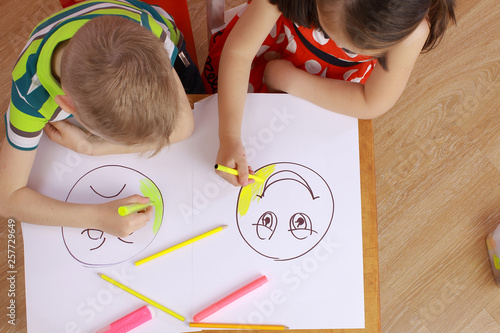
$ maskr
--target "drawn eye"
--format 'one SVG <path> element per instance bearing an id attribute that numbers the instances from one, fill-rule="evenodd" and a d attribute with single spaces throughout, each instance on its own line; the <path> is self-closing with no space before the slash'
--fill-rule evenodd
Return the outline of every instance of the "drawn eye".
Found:
<path id="1" fill-rule="evenodd" d="M 289 230 L 296 239 L 302 240 L 306 238 L 314 233 L 318 233 L 312 229 L 312 223 L 310 218 L 307 214 L 303 213 L 295 213 L 290 219 L 290 228 Z"/>
<path id="2" fill-rule="evenodd" d="M 276 215 L 272 212 L 268 211 L 261 215 L 261 216 L 255 225 L 256 225 L 256 231 L 257 235 L 261 240 L 270 239 L 274 233 L 277 223 L 277 219 Z"/>
<path id="3" fill-rule="evenodd" d="M 85 232 L 87 235 L 87 237 L 91 239 L 96 241 L 102 239 L 102 242 L 96 247 L 90 249 L 91 251 L 95 250 L 99 248 L 103 245 L 106 240 L 105 236 L 103 239 L 104 232 L 100 230 L 96 229 L 86 229 L 81 232 L 82 236 Z"/>
<path id="4" fill-rule="evenodd" d="M 90 239 L 95 240 L 101 239 L 103 235 L 103 231 L 96 229 L 86 229 L 81 232 L 82 236 L 85 233 L 87 233 L 87 235 Z"/>

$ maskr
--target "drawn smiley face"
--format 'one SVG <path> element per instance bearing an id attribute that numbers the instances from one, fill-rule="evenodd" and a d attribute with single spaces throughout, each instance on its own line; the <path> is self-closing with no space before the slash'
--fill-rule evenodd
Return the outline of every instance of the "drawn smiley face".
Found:
<path id="1" fill-rule="evenodd" d="M 280 162 L 265 166 L 256 171 L 256 175 L 266 181 L 262 183 L 254 183 L 242 188 L 239 193 L 236 214 L 238 229 L 245 242 L 255 251 L 261 255 L 272 259 L 281 261 L 295 259 L 305 254 L 314 248 L 322 239 L 328 231 L 332 223 L 334 212 L 334 202 L 332 193 L 328 185 L 322 177 L 312 169 L 299 164 L 288 162 Z"/>
<path id="2" fill-rule="evenodd" d="M 126 238 L 120 238 L 96 229 L 62 228 L 63 241 L 68 251 L 74 259 L 87 266 L 107 266 L 120 263 L 133 257 L 145 249 L 156 237 L 157 231 L 160 226 L 162 218 L 154 226 L 155 220 L 154 215 L 146 226 L 136 231 Z M 118 165 L 104 165 L 88 172 L 79 179 L 71 189 L 65 201 L 75 203 L 88 203 L 99 204 L 141 193 L 140 186 L 141 180 L 148 177 L 134 169 Z"/>

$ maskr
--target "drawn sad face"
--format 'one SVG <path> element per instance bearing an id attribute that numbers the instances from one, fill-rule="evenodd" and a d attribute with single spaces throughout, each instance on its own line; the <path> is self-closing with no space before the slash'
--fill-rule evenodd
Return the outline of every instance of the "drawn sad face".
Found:
<path id="1" fill-rule="evenodd" d="M 104 266 L 117 264 L 133 257 L 146 248 L 155 237 L 160 226 L 162 218 L 155 224 L 154 215 L 146 226 L 136 231 L 126 238 L 119 238 L 95 229 L 62 228 L 63 241 L 71 256 L 81 263 L 88 266 Z M 105 165 L 92 170 L 87 173 L 78 180 L 68 194 L 66 201 L 74 203 L 89 203 L 98 204 L 127 197 L 134 194 L 141 194 L 140 185 L 141 180 L 148 177 L 137 171 L 127 167 L 115 165 Z"/>
<path id="2" fill-rule="evenodd" d="M 290 260 L 301 256 L 308 252 L 316 246 L 326 234 L 332 222 L 334 210 L 333 196 L 329 187 L 322 177 L 310 168 L 294 163 L 281 162 L 264 166 L 255 173 L 266 181 L 262 183 L 254 183 L 245 187 L 240 190 L 236 215 L 238 228 L 242 237 L 251 248 L 263 256 L 276 260 Z"/>

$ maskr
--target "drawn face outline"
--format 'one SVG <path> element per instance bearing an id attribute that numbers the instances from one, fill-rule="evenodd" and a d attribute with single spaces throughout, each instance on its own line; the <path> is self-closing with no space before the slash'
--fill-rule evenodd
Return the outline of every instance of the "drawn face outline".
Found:
<path id="1" fill-rule="evenodd" d="M 264 183 L 259 190 L 252 189 L 252 197 L 246 203 L 242 201 L 244 188 L 240 189 L 236 214 L 237 223 L 240 234 L 246 243 L 255 251 L 261 255 L 279 261 L 290 260 L 300 257 L 314 248 L 328 232 L 333 219 L 334 208 L 333 195 L 326 181 L 312 169 L 296 163 L 288 162 L 280 162 L 267 165 L 257 170 L 256 174 L 262 177 L 259 171 L 268 173 Z M 290 207 L 282 208 L 287 205 L 280 204 L 279 211 L 272 206 L 264 203 L 267 199 L 274 196 L 276 200 L 276 194 L 280 201 L 286 200 Z M 294 250 L 287 253 L 276 251 L 282 245 Z M 300 196 L 299 200 L 292 203 L 293 196 Z M 271 243 L 276 239 L 273 246 L 262 245 L 267 242 Z M 275 167 L 270 174 L 266 170 L 274 166 Z M 254 210 L 262 211 L 256 215 L 252 211 Z M 314 212 L 316 210 L 322 210 L 321 214 Z M 253 231 L 250 231 L 248 225 L 252 226 Z M 320 209 L 312 209 L 316 206 Z M 258 206 L 263 206 L 262 210 Z"/>
<path id="2" fill-rule="evenodd" d="M 138 230 L 124 239 L 107 234 L 98 229 L 88 228 L 84 229 L 70 228 L 61 228 L 64 245 L 72 257 L 86 266 L 105 266 L 117 264 L 126 260 L 141 252 L 149 245 L 156 236 L 148 226 L 153 223 L 154 217 L 149 221 L 147 226 Z M 119 165 L 105 165 L 93 169 L 83 175 L 73 186 L 67 196 L 65 201 L 85 203 L 89 200 L 89 196 L 93 197 L 92 201 L 97 201 L 102 203 L 139 193 L 139 179 L 149 178 L 140 172 L 131 168 Z M 107 248 L 114 248 L 114 251 L 108 251 Z M 128 183 L 123 183 L 124 179 Z M 112 178 L 111 180 L 103 178 Z"/>

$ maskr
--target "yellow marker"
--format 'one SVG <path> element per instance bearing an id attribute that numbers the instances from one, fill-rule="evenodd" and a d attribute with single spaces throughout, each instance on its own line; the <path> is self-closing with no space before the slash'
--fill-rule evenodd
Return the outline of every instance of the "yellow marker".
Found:
<path id="1" fill-rule="evenodd" d="M 149 201 L 151 202 L 144 204 L 137 204 L 139 203 L 131 204 L 119 207 L 118 212 L 120 216 L 124 216 L 144 210 L 153 205 L 154 205 L 154 202 Z"/>
<path id="2" fill-rule="evenodd" d="M 157 253 L 145 258 L 135 262 L 135 265 L 138 266 L 144 263 L 159 257 L 163 255 L 195 242 L 201 239 L 216 233 L 219 232 L 227 227 L 227 225 L 225 225 L 214 229 L 190 239 Z"/>
<path id="3" fill-rule="evenodd" d="M 99 276 L 103 279 L 114 285 L 127 292 L 135 296 L 149 304 L 161 310 L 182 321 L 185 321 L 185 317 L 182 316 L 178 314 L 158 303 L 144 296 L 133 290 L 122 284 L 103 274 L 98 273 Z"/>
<path id="4" fill-rule="evenodd" d="M 238 176 L 239 174 L 237 170 L 224 166 L 223 166 L 219 164 L 215 164 L 215 169 L 223 172 Z M 255 175 L 250 174 L 249 173 L 248 178 L 255 180 L 256 182 L 260 182 L 263 183 L 264 181 L 265 180 Z"/>
<path id="5" fill-rule="evenodd" d="M 239 216 L 243 216 L 247 213 L 249 208 L 252 201 L 257 200 L 257 203 L 260 199 L 259 194 L 262 194 L 265 184 L 263 183 L 254 183 L 247 186 L 242 187 L 239 198 L 237 207 Z M 268 179 L 273 173 L 277 165 L 273 164 L 262 168 L 255 173 L 262 179 Z"/>
<path id="6" fill-rule="evenodd" d="M 163 214 L 163 200 L 161 194 L 159 190 L 153 182 L 147 178 L 143 178 L 145 179 L 140 180 L 140 189 L 144 197 L 148 197 L 151 201 L 149 203 L 143 204 L 136 203 L 123 206 L 118 208 L 118 212 L 120 216 L 126 216 L 146 209 L 151 206 L 155 206 L 155 214 L 153 226 L 153 233 L 156 234 L 161 226 Z"/>
<path id="7" fill-rule="evenodd" d="M 194 323 L 192 322 L 188 324 L 190 327 L 205 328 L 219 328 L 238 329 L 242 329 L 265 330 L 285 330 L 289 328 L 287 326 L 279 325 L 261 325 L 239 324 L 223 324 L 201 323 Z"/>

